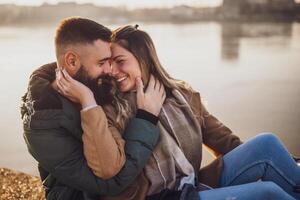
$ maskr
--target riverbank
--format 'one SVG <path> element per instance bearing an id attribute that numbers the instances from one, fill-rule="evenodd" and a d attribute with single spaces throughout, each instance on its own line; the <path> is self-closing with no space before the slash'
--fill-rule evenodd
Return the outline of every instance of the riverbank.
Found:
<path id="1" fill-rule="evenodd" d="M 24 173 L 15 171 L 5 168 L 0 168 L 0 199 L 3 200 L 45 200 L 44 195 L 42 184 L 39 177 L 28 175 Z"/>
<path id="2" fill-rule="evenodd" d="M 144 23 L 169 23 L 180 24 L 202 22 L 283 22 L 291 22 L 300 20 L 300 4 L 294 4 L 289 5 L 285 2 L 259 3 L 244 2 L 236 3 L 232 0 L 229 0 L 223 5 L 212 7 L 198 7 L 185 5 L 181 5 L 170 7 L 145 7 L 133 9 L 129 9 L 125 6 L 98 6 L 90 3 L 82 4 L 78 4 L 73 2 L 69 2 L 54 4 L 43 4 L 39 6 L 35 6 L 7 4 L 0 4 L 0 26 L 15 25 L 55 25 L 59 23 L 62 18 L 73 16 L 80 16 L 89 18 L 100 22 L 103 24 L 126 24 L 135 22 Z"/>

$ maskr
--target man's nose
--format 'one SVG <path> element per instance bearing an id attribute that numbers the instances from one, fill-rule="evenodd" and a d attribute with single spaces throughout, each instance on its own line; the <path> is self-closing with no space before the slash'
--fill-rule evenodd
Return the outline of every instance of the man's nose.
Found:
<path id="1" fill-rule="evenodd" d="M 111 74 L 112 73 L 112 69 L 110 64 L 111 63 L 107 62 L 104 67 L 103 70 L 104 73 L 107 74 Z"/>

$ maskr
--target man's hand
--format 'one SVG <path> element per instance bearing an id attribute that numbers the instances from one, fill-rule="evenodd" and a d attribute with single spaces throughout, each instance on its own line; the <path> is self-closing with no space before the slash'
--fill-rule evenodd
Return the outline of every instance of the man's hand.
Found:
<path id="1" fill-rule="evenodd" d="M 144 93 L 144 88 L 143 83 L 140 77 L 139 76 L 136 80 L 137 96 L 137 105 L 138 109 L 142 109 L 153 114 L 153 115 L 158 116 L 159 114 L 166 96 L 165 90 L 163 84 L 162 84 L 151 75 L 149 83 L 147 88 L 145 92 Z"/>

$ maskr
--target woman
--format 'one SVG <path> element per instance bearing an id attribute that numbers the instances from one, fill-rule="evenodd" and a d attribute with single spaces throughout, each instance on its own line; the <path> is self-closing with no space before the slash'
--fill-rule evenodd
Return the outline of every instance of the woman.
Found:
<path id="1" fill-rule="evenodd" d="M 189 192 L 188 185 L 196 186 L 201 182 L 215 189 L 205 190 L 200 190 L 196 198 L 201 200 L 216 199 L 300 199 L 299 189 L 300 179 L 300 169 L 278 138 L 270 133 L 260 134 L 244 144 L 225 126 L 206 110 L 201 101 L 200 95 L 183 82 L 172 78 L 164 69 L 160 63 L 153 43 L 150 37 L 146 32 L 139 30 L 137 26 L 126 26 L 115 30 L 112 39 L 112 64 L 113 70 L 112 75 L 115 79 L 122 96 L 122 100 L 117 99 L 109 106 L 105 108 L 111 125 L 117 127 L 121 134 L 127 121 L 136 111 L 136 90 L 141 90 L 144 84 L 150 87 L 155 87 L 157 80 L 164 86 L 167 96 L 158 118 L 158 125 L 161 133 L 160 140 L 143 171 L 135 181 L 123 193 L 116 197 L 102 197 L 109 199 L 175 199 L 174 195 L 184 196 L 188 199 Z M 201 162 L 202 144 L 209 148 L 218 158 L 209 165 L 200 170 Z M 87 88 L 83 89 L 76 88 L 73 80 L 69 77 L 68 84 L 73 85 L 70 90 L 79 91 L 79 95 L 88 95 Z M 93 171 L 98 171 L 92 166 Z"/>

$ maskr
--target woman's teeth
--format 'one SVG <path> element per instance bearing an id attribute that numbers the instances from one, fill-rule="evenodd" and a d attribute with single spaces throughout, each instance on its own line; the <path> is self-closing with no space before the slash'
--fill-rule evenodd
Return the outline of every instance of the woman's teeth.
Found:
<path id="1" fill-rule="evenodd" d="M 117 79 L 117 82 L 121 82 L 127 78 L 127 76 Z"/>

